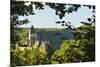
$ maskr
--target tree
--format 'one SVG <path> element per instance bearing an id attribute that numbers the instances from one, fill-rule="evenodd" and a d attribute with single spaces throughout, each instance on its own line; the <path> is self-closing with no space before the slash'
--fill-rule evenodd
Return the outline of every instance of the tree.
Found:
<path id="1" fill-rule="evenodd" d="M 18 21 L 19 20 L 18 17 L 20 16 L 24 16 L 35 15 L 34 10 L 32 6 L 35 5 L 35 9 L 42 10 L 44 9 L 44 5 L 46 5 L 55 10 L 55 14 L 59 16 L 60 20 L 61 19 L 65 16 L 66 12 L 68 14 L 73 12 L 77 12 L 78 8 L 82 7 L 80 6 L 82 5 L 74 4 L 67 4 L 53 3 L 47 3 L 43 4 L 42 2 L 35 2 L 29 1 L 31 2 L 27 1 L 21 1 L 11 0 L 11 18 L 17 19 L 17 21 L 17 22 L 12 21 L 14 22 L 10 23 L 14 25 L 18 25 L 23 24 L 28 22 L 24 22 L 21 20 L 22 21 Z M 26 3 L 29 3 L 29 5 L 26 5 Z M 89 5 L 89 6 L 93 7 L 90 5 Z M 28 20 L 26 19 L 25 19 L 26 21 Z M 14 18 L 15 17 L 17 18 Z"/>
<path id="2" fill-rule="evenodd" d="M 25 5 L 25 3 L 28 3 L 28 1 L 21 1 L 11 0 L 11 6 L 10 4 L 11 9 L 11 13 L 10 20 L 11 28 L 10 26 L 11 30 L 10 32 L 11 34 L 11 43 L 14 44 L 18 41 L 19 41 L 18 38 L 19 40 L 19 36 L 16 35 L 16 30 L 17 28 L 16 29 L 17 26 L 29 23 L 28 19 L 27 18 L 22 20 L 19 20 L 19 16 L 25 16 L 34 15 L 33 9 L 32 5 L 33 7 L 33 1 L 32 3 L 31 1 L 29 5 Z M 43 9 L 42 6 L 44 6 L 40 3 L 36 2 L 34 3 L 36 7 L 36 9 L 40 8 L 38 9 Z"/>
<path id="3" fill-rule="evenodd" d="M 46 5 L 55 10 L 55 14 L 59 16 L 60 20 L 61 19 L 65 16 L 66 12 L 68 14 L 73 12 L 77 12 L 77 11 L 82 5 L 74 4 L 68 4 L 54 3 L 45 3 L 45 4 L 41 2 L 37 2 L 29 1 L 31 2 L 27 1 L 21 1 L 11 0 L 11 22 L 12 20 L 11 25 L 19 25 L 28 23 L 27 19 L 21 20 L 19 22 L 19 18 L 17 17 L 21 16 L 25 16 L 34 15 L 35 13 L 34 12 L 33 5 L 35 5 L 35 9 L 42 10 L 44 9 L 44 5 Z M 87 8 L 92 9 L 92 12 L 95 13 L 95 6 L 93 5 L 83 5 L 84 7 L 89 7 Z M 29 5 L 26 5 L 26 3 L 29 3 Z M 14 21 L 17 20 L 16 22 Z"/>
<path id="4" fill-rule="evenodd" d="M 83 24 L 83 25 L 77 28 L 76 27 L 75 33 L 75 37 L 73 39 L 66 41 L 68 40 L 63 41 L 63 43 L 61 45 L 60 49 L 56 50 L 52 56 L 51 58 L 51 62 L 54 64 L 59 63 L 66 63 L 75 62 L 73 63 L 78 62 L 86 62 L 95 61 L 95 24 L 93 23 L 89 23 L 85 22 L 81 24 Z"/>
<path id="5" fill-rule="evenodd" d="M 82 60 L 82 56 L 84 56 L 84 51 L 83 53 L 81 49 L 80 51 L 80 48 L 79 43 L 78 45 L 76 41 L 72 39 L 73 40 L 66 41 L 68 40 L 63 41 L 63 42 L 59 50 L 58 50 L 53 54 L 51 58 L 51 62 L 55 64 L 56 63 L 72 63 L 75 62 L 73 63 L 77 62 L 81 62 Z"/>
<path id="6" fill-rule="evenodd" d="M 79 41 L 79 43 L 83 48 L 81 49 L 85 52 L 84 61 L 95 61 L 95 23 L 91 23 L 93 22 L 89 23 L 84 22 L 82 23 L 83 25 L 76 29 L 78 30 L 75 31 L 79 32 L 80 35 L 78 36 L 77 41 Z M 76 36 L 77 36 L 77 35 L 76 34 Z"/>
<path id="7" fill-rule="evenodd" d="M 45 53 L 40 52 L 38 48 L 34 48 L 30 49 L 21 50 L 18 48 L 19 49 L 15 49 L 11 50 L 11 65 L 12 67 L 15 66 L 22 66 L 29 65 L 33 65 L 46 64 L 47 62 L 47 54 Z"/>

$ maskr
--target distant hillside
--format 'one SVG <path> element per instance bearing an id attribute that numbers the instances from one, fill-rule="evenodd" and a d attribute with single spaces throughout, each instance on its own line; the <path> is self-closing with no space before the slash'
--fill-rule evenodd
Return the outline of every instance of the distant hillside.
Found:
<path id="1" fill-rule="evenodd" d="M 67 40 L 71 38 L 73 38 L 73 34 L 72 31 L 71 31 L 67 29 L 68 30 L 64 29 L 58 29 L 60 30 L 56 29 L 52 30 L 54 29 L 50 30 L 52 29 L 48 30 L 50 29 L 39 29 L 41 30 L 38 29 L 36 33 L 40 39 L 41 40 L 46 40 L 50 42 L 50 45 L 55 45 L 56 47 L 60 45 L 64 39 L 68 39 Z"/>

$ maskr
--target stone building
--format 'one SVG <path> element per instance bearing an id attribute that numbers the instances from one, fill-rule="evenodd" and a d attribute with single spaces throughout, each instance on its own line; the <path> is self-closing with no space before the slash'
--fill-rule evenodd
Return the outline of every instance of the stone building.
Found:
<path id="1" fill-rule="evenodd" d="M 32 34 L 31 35 L 31 30 L 29 28 L 28 35 L 27 43 L 29 47 L 33 46 L 35 48 L 40 48 L 38 49 L 42 52 L 46 52 L 48 48 L 48 45 L 49 43 L 46 39 L 42 40 L 41 37 L 37 36 L 37 34 L 36 33 Z M 45 38 L 45 37 L 44 36 L 44 38 Z"/>

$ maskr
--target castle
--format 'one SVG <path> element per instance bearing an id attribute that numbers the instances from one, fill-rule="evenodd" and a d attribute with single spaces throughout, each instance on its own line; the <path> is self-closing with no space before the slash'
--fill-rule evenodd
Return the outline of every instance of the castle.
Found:
<path id="1" fill-rule="evenodd" d="M 23 46 L 19 46 L 19 47 L 21 50 L 25 49 L 29 49 L 33 47 L 34 48 L 39 48 L 40 52 L 46 52 L 48 48 L 49 40 L 48 42 L 44 36 L 45 40 L 42 40 L 39 36 L 38 37 L 36 33 L 31 34 L 33 33 L 31 33 L 31 29 L 28 30 L 28 35 L 25 42 L 24 41 Z"/>

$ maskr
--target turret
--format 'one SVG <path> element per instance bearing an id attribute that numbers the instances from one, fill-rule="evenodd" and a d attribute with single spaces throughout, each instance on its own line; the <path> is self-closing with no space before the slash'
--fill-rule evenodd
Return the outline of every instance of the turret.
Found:
<path id="1" fill-rule="evenodd" d="M 31 44 L 31 30 L 29 28 L 28 35 L 28 41 L 27 42 L 29 43 L 27 43 L 29 47 Z"/>

